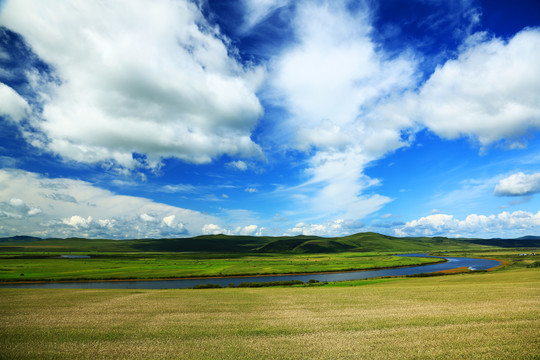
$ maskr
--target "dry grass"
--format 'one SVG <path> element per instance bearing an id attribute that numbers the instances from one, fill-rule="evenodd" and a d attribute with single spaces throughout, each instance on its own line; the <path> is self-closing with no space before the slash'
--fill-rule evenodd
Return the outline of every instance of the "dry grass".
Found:
<path id="1" fill-rule="evenodd" d="M 535 269 L 426 278 L 413 278 L 354 287 L 326 287 L 193 290 L 106 290 L 0 289 L 0 358 L 136 358 L 217 359 L 517 359 L 540 359 L 540 286 L 540 271 Z"/>

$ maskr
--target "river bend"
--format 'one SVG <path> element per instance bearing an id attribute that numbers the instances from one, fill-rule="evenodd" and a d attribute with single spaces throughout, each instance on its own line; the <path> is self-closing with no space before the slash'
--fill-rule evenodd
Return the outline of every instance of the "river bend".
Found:
<path id="1" fill-rule="evenodd" d="M 183 279 L 157 280 L 113 281 L 89 281 L 67 282 L 48 282 L 0 284 L 0 288 L 81 288 L 104 289 L 168 289 L 191 288 L 203 284 L 217 284 L 222 286 L 235 285 L 247 282 L 264 282 L 298 280 L 306 282 L 312 279 L 322 282 L 342 281 L 373 278 L 378 277 L 412 275 L 436 272 L 464 267 L 474 270 L 486 270 L 501 265 L 500 261 L 495 260 L 459 257 L 445 257 L 439 257 L 448 261 L 442 263 L 396 268 L 326 273 L 300 274 L 294 275 L 248 276 L 203 278 Z M 434 257 L 424 254 L 403 254 L 397 256 Z"/>

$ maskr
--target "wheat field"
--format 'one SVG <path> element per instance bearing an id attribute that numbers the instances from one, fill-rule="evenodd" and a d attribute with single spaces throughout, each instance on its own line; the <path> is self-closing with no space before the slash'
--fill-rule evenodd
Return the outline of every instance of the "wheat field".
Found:
<path id="1" fill-rule="evenodd" d="M 144 358 L 157 359 L 502 359 L 540 359 L 540 269 L 519 269 L 510 271 L 425 278 L 409 278 L 368 284 L 364 286 L 186 290 L 86 290 L 60 289 L 0 289 L 0 358 L 19 359 L 37 358 L 80 359 Z"/>

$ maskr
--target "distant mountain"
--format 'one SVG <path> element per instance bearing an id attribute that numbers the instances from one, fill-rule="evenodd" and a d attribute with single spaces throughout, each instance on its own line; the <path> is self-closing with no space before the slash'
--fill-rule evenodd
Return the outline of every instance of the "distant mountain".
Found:
<path id="1" fill-rule="evenodd" d="M 502 239 L 498 238 L 488 239 L 468 239 L 467 241 L 471 243 L 482 245 L 493 246 L 507 248 L 535 248 L 540 247 L 540 236 L 525 236 L 520 238 L 512 239 Z"/>
<path id="2" fill-rule="evenodd" d="M 52 252 L 135 252 L 139 251 L 154 252 L 197 252 L 241 254 L 256 253 L 307 253 L 364 252 L 386 251 L 393 252 L 414 252 L 443 251 L 491 247 L 516 248 L 535 248 L 540 247 L 540 236 L 526 236 L 515 239 L 460 239 L 441 237 L 394 237 L 371 232 L 365 232 L 342 237 L 328 238 L 313 236 L 294 236 L 270 237 L 215 235 L 205 235 L 189 238 L 142 239 L 122 240 L 72 238 L 64 239 L 42 239 L 30 236 L 17 236 L 6 238 L 0 238 L 0 251 L 15 248 L 19 251 L 41 251 L 45 249 Z"/>
<path id="3" fill-rule="evenodd" d="M 41 238 L 37 237 L 30 236 L 26 236 L 22 235 L 23 236 L 17 236 L 0 238 L 0 243 L 9 242 L 27 242 L 43 240 Z"/>
<path id="4" fill-rule="evenodd" d="M 516 239 L 518 240 L 540 240 L 540 236 L 536 236 L 528 235 L 529 236 L 525 236 L 518 238 Z"/>

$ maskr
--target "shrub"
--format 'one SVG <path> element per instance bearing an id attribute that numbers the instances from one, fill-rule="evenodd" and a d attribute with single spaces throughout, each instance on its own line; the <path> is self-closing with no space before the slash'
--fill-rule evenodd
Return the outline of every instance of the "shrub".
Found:
<path id="1" fill-rule="evenodd" d="M 222 286 L 218 284 L 199 284 L 194 287 L 194 289 L 201 289 L 218 288 L 222 288 Z"/>
<path id="2" fill-rule="evenodd" d="M 288 281 L 282 281 L 260 282 L 246 282 L 238 284 L 237 287 L 260 287 L 279 286 L 289 286 L 293 285 L 304 284 L 302 281 L 298 280 L 290 280 Z"/>

